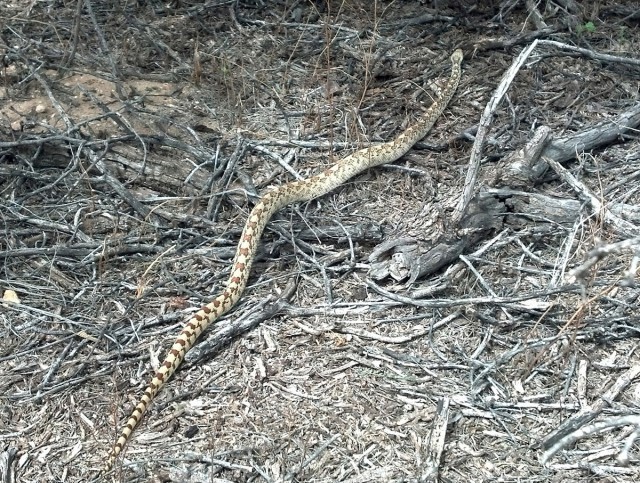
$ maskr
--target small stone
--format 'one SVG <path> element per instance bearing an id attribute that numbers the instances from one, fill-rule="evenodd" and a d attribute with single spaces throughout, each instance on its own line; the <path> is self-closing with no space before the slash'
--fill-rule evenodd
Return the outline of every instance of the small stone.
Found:
<path id="1" fill-rule="evenodd" d="M 35 108 L 36 113 L 43 113 L 47 110 L 45 106 L 41 104 L 38 104 Z"/>

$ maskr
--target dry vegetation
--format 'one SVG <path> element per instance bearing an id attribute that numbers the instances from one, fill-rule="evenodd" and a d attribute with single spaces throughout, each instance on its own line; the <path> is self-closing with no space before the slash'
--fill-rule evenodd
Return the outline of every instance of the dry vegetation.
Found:
<path id="1" fill-rule="evenodd" d="M 0 482 L 88 481 L 96 477 L 119 430 L 188 315 L 220 290 L 249 209 L 265 188 L 316 172 L 359 146 L 393 138 L 427 106 L 450 70 L 449 54 L 458 47 L 465 51 L 463 79 L 456 96 L 428 138 L 397 163 L 367 171 L 321 199 L 284 209 L 268 227 L 248 289 L 237 308 L 206 335 L 151 407 L 108 480 L 127 482 L 321 482 L 640 481 L 640 364 L 637 272 L 640 253 L 640 94 L 640 7 L 637 2 L 505 1 L 196 1 L 12 0 L 0 8 L 0 212 L 1 216 L 0 329 Z"/>

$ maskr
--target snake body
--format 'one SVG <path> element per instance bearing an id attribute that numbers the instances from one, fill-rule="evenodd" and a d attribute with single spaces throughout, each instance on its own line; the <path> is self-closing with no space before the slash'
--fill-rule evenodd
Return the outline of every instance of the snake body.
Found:
<path id="1" fill-rule="evenodd" d="M 176 370 L 201 334 L 214 322 L 231 309 L 239 300 L 247 284 L 258 244 L 266 225 L 274 213 L 290 203 L 310 200 L 328 193 L 365 169 L 397 160 L 411 149 L 413 145 L 428 133 L 451 99 L 457 88 L 461 75 L 462 51 L 458 49 L 451 55 L 452 71 L 449 79 L 438 98 L 418 121 L 399 135 L 396 139 L 359 150 L 340 160 L 324 171 L 307 179 L 290 182 L 268 191 L 251 212 L 242 232 L 232 265 L 232 270 L 225 289 L 211 302 L 203 306 L 186 324 L 177 338 L 129 417 L 110 453 L 102 473 L 109 471 L 124 448 L 132 433 L 156 395 Z"/>

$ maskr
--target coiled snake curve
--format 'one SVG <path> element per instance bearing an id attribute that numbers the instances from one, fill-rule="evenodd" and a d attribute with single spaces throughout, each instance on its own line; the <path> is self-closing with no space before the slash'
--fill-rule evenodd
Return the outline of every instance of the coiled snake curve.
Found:
<path id="1" fill-rule="evenodd" d="M 451 54 L 452 69 L 450 77 L 439 97 L 416 123 L 409 127 L 394 140 L 364 148 L 338 161 L 329 168 L 318 174 L 303 180 L 290 182 L 268 191 L 251 212 L 242 232 L 232 265 L 232 270 L 225 289 L 211 302 L 203 306 L 186 324 L 177 338 L 129 417 L 110 453 L 102 473 L 110 470 L 153 399 L 179 366 L 200 335 L 214 322 L 227 312 L 237 303 L 247 284 L 256 249 L 264 229 L 273 214 L 290 203 L 310 200 L 328 193 L 365 169 L 397 160 L 411 149 L 413 145 L 427 134 L 440 116 L 456 91 L 461 75 L 462 51 L 458 49 Z"/>

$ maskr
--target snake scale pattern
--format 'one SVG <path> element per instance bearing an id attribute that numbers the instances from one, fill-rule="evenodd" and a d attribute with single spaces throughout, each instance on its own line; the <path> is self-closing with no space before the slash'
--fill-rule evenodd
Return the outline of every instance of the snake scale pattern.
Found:
<path id="1" fill-rule="evenodd" d="M 440 116 L 456 91 L 461 75 L 462 51 L 458 49 L 451 55 L 452 71 L 449 79 L 438 98 L 418 121 L 403 132 L 394 140 L 364 148 L 340 160 L 321 173 L 303 180 L 290 182 L 268 191 L 253 209 L 244 227 L 235 255 L 230 276 L 223 292 L 211 302 L 203 306 L 186 324 L 177 338 L 128 419 L 110 453 L 102 473 L 109 471 L 124 448 L 132 433 L 156 395 L 176 370 L 201 334 L 214 322 L 231 309 L 239 300 L 247 284 L 258 243 L 266 225 L 274 213 L 290 203 L 312 200 L 329 192 L 366 169 L 397 160 L 411 149 L 413 145 L 427 134 Z"/>

